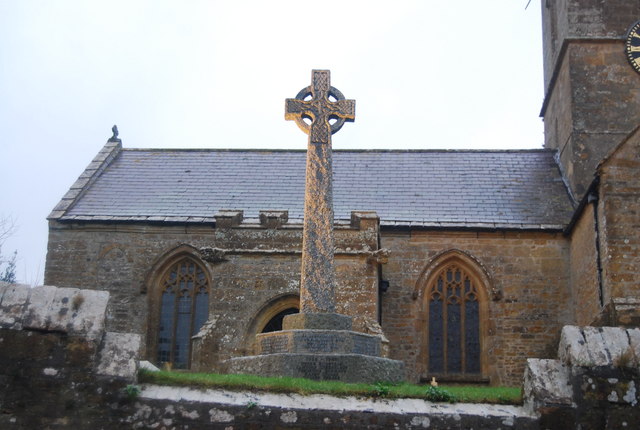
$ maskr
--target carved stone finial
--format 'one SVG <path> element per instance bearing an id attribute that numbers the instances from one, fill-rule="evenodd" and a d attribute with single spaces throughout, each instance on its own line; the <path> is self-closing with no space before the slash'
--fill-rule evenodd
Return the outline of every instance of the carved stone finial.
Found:
<path id="1" fill-rule="evenodd" d="M 117 126 L 118 125 L 113 125 L 112 130 L 113 135 L 110 139 L 109 137 L 109 141 L 119 142 L 121 140 L 118 138 L 119 132 Z"/>

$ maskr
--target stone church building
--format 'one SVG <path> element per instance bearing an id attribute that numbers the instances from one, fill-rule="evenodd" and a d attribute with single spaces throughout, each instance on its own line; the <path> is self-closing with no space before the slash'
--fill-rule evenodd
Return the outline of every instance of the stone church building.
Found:
<path id="1" fill-rule="evenodd" d="M 636 270 L 640 263 L 640 70 L 633 58 L 640 55 L 640 31 L 632 27 L 640 17 L 640 2 L 625 0 L 542 0 L 545 97 L 541 112 L 545 126 L 545 149 L 508 151 L 458 150 L 334 151 L 335 256 L 338 312 L 354 317 L 354 330 L 382 336 L 387 356 L 404 362 L 408 381 L 431 379 L 519 385 L 527 357 L 553 357 L 562 325 L 640 325 L 640 288 Z M 108 142 L 50 214 L 45 283 L 58 286 L 103 289 L 111 293 L 107 330 L 140 333 L 145 341 L 143 354 L 153 363 L 198 370 L 224 371 L 225 359 L 253 354 L 255 334 L 280 329 L 283 316 L 298 311 L 305 166 L 305 150 L 128 149 L 115 137 Z"/>

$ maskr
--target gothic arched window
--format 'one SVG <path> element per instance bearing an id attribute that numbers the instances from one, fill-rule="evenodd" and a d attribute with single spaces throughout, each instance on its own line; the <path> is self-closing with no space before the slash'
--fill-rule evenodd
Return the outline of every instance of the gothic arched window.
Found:
<path id="1" fill-rule="evenodd" d="M 429 375 L 459 375 L 480 376 L 482 371 L 481 360 L 481 312 L 477 281 L 459 264 L 452 262 L 443 266 L 431 279 L 426 291 L 425 298 L 427 302 L 427 354 L 428 366 L 427 370 Z"/>
<path id="2" fill-rule="evenodd" d="M 168 269 L 160 281 L 160 309 L 157 348 L 157 362 L 162 363 L 170 363 L 173 368 L 183 369 L 189 367 L 191 355 L 191 337 L 197 333 L 208 318 L 208 307 L 209 285 L 208 279 L 202 267 L 188 257 L 180 260 Z"/>

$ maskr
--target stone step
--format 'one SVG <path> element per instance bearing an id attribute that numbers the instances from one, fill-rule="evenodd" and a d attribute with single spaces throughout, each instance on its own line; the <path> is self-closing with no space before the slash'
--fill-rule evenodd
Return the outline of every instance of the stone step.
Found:
<path id="1" fill-rule="evenodd" d="M 346 330 L 310 330 L 287 330 L 260 334 L 256 336 L 257 351 L 258 355 L 278 353 L 312 353 L 335 354 L 359 354 L 379 357 L 381 353 L 381 339 L 377 336 Z"/>

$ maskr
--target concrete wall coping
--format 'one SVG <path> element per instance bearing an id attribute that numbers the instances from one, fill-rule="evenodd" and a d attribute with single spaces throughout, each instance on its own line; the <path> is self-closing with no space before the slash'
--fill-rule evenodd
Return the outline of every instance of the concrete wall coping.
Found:
<path id="1" fill-rule="evenodd" d="M 435 403 L 418 399 L 373 399 L 350 397 L 338 397 L 321 394 L 309 395 L 268 393 L 264 392 L 238 392 L 215 389 L 198 389 L 186 387 L 173 387 L 153 385 L 143 385 L 140 395 L 140 399 L 161 400 L 180 402 L 206 403 L 239 406 L 245 406 L 249 404 L 256 404 L 265 407 L 288 409 L 307 409 L 333 411 L 353 411 L 374 413 L 403 414 L 418 414 L 431 417 L 439 415 L 472 415 L 490 417 L 500 417 L 507 421 L 517 418 L 531 418 L 536 417 L 526 411 L 523 407 L 506 405 L 457 403 L 452 404 L 442 403 Z"/>
<path id="2" fill-rule="evenodd" d="M 562 329 L 558 352 L 558 357 L 564 364 L 581 367 L 604 366 L 614 366 L 634 368 L 640 367 L 640 328 L 604 327 L 589 327 L 566 326 Z"/>

